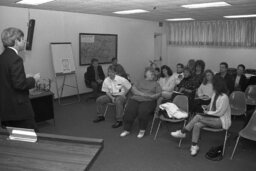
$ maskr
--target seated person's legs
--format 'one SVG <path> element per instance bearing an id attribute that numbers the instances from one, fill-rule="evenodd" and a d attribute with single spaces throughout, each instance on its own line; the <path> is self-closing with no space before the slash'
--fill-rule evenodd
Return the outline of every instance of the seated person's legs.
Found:
<path id="1" fill-rule="evenodd" d="M 136 118 L 137 114 L 137 113 L 139 102 L 132 99 L 129 99 L 127 103 L 127 106 L 125 110 L 123 119 L 124 127 L 123 126 L 124 131 L 122 132 L 120 136 L 123 137 L 129 134 L 131 130 L 132 126 L 133 123 Z"/>
<path id="2" fill-rule="evenodd" d="M 116 122 L 113 126 L 112 124 L 112 128 L 117 128 L 121 126 L 122 126 L 123 116 L 123 112 L 124 104 L 126 100 L 125 96 L 118 96 L 115 98 L 116 110 Z"/>
<path id="3" fill-rule="evenodd" d="M 191 151 L 191 155 L 196 155 L 199 149 L 198 145 L 197 145 L 200 134 L 200 131 L 202 127 L 206 127 L 215 128 L 217 129 L 222 128 L 222 123 L 220 119 L 220 118 L 213 117 L 209 116 L 196 115 L 182 130 L 180 130 L 171 133 L 172 136 L 178 138 L 184 138 L 186 137 L 186 133 L 192 130 L 193 128 L 192 137 L 192 142 Z"/>
<path id="4" fill-rule="evenodd" d="M 138 134 L 138 138 L 142 138 L 144 135 L 145 131 L 147 127 L 150 114 L 154 112 L 154 109 L 156 105 L 156 102 L 154 101 L 144 101 L 146 102 L 141 102 L 138 109 L 138 115 L 139 125 L 140 133 Z"/>
<path id="5" fill-rule="evenodd" d="M 97 118 L 94 120 L 92 121 L 96 123 L 98 122 L 106 120 L 105 119 L 103 115 L 103 106 L 107 105 L 106 104 L 111 102 L 111 100 L 107 95 L 103 95 L 99 97 L 96 99 L 97 114 Z"/>
<path id="6" fill-rule="evenodd" d="M 99 92 L 100 92 L 101 86 L 101 85 L 96 82 L 92 81 L 94 82 L 91 82 L 91 87 L 93 90 L 93 96 L 96 97 L 97 97 Z"/>

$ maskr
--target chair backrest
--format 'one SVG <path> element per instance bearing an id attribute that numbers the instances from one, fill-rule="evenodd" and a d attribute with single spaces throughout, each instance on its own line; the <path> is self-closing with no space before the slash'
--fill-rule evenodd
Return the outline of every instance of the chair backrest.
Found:
<path id="1" fill-rule="evenodd" d="M 256 75 L 256 69 L 247 69 L 246 68 L 245 73 Z"/>
<path id="2" fill-rule="evenodd" d="M 235 91 L 231 93 L 229 97 L 229 99 L 231 110 L 233 109 L 237 111 L 236 113 L 239 113 L 241 115 L 245 113 L 246 111 L 246 100 L 245 93 L 241 91 Z"/>
<path id="3" fill-rule="evenodd" d="M 247 86 L 252 85 L 256 85 L 256 76 L 251 76 L 247 82 Z"/>
<path id="4" fill-rule="evenodd" d="M 245 94 L 246 98 L 251 98 L 256 100 L 256 85 L 249 85 L 246 89 Z"/>
<path id="5" fill-rule="evenodd" d="M 188 113 L 189 113 L 188 101 L 188 97 L 184 95 L 179 95 L 175 96 L 175 97 L 173 101 L 173 103 L 177 105 L 179 108 L 180 109 Z"/>
<path id="6" fill-rule="evenodd" d="M 254 136 L 255 134 L 256 136 L 256 114 L 256 110 L 255 110 L 252 116 L 251 117 L 251 118 L 246 126 L 243 130 L 246 131 L 251 131 L 255 132 Z"/>

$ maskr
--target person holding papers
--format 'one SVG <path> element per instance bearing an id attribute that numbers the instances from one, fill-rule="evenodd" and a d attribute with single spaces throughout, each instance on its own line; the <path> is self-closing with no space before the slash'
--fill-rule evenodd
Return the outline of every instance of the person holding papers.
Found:
<path id="1" fill-rule="evenodd" d="M 227 130 L 231 125 L 231 111 L 229 102 L 229 98 L 227 94 L 228 90 L 227 90 L 225 81 L 223 78 L 215 77 L 214 76 L 213 83 L 213 87 L 214 93 L 211 98 L 211 101 L 209 106 L 204 106 L 204 112 L 200 114 L 195 115 L 195 116 L 182 130 L 178 130 L 174 132 L 171 132 L 171 135 L 176 138 L 185 138 L 188 132 L 192 131 L 192 144 L 190 149 L 192 157 L 193 156 L 194 156 L 198 153 L 199 149 L 198 142 L 200 136 L 200 132 L 201 128 L 206 127 L 214 128 L 219 129 L 223 129 Z"/>
<path id="2" fill-rule="evenodd" d="M 103 81 L 102 90 L 102 91 L 106 93 L 107 94 L 101 96 L 96 99 L 97 109 L 97 118 L 92 122 L 97 123 L 105 120 L 104 116 L 103 115 L 103 106 L 107 104 L 108 103 L 114 103 L 116 106 L 116 123 L 112 125 L 112 128 L 117 128 L 121 126 L 122 126 L 123 114 L 123 110 L 126 99 L 126 95 L 129 90 L 131 86 L 130 82 L 126 79 L 116 74 L 116 69 L 115 67 L 111 65 L 108 69 L 108 77 Z"/>
<path id="3" fill-rule="evenodd" d="M 32 77 L 27 78 L 24 69 L 23 60 L 18 54 L 23 51 L 25 46 L 24 33 L 20 29 L 16 28 L 7 28 L 2 32 L 1 37 L 2 42 L 5 49 L 0 56 L 0 78 L 1 82 L 0 87 L 0 118 L 2 127 L 14 127 L 34 129 L 36 131 L 38 131 L 34 118 L 34 113 L 30 102 L 29 95 L 29 89 L 34 88 L 36 83 L 40 78 L 40 74 L 37 74 Z"/>

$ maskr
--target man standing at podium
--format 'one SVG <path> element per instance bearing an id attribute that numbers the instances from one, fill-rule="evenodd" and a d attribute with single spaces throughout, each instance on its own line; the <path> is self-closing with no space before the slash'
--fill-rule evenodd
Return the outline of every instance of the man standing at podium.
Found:
<path id="1" fill-rule="evenodd" d="M 8 127 L 6 126 L 14 127 L 34 129 L 36 131 L 38 131 L 34 118 L 34 113 L 30 102 L 29 95 L 29 89 L 33 88 L 40 77 L 38 73 L 34 77 L 30 77 L 26 78 L 23 62 L 22 58 L 17 54 L 22 51 L 23 51 L 25 46 L 24 33 L 20 29 L 14 28 L 7 28 L 2 32 L 1 37 L 4 48 L 5 48 L 3 52 L 0 56 L 0 78 L 1 82 L 0 87 L 0 118 L 2 127 Z"/>

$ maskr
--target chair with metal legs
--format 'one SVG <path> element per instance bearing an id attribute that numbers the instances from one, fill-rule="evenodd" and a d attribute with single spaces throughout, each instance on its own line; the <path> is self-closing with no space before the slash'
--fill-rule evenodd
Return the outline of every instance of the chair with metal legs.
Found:
<path id="1" fill-rule="evenodd" d="M 179 95 L 175 96 L 175 97 L 173 101 L 173 103 L 177 105 L 179 108 L 180 109 L 188 113 L 189 113 L 188 101 L 188 97 L 184 95 Z M 188 118 L 177 119 L 167 118 L 166 117 L 162 115 L 161 114 L 159 118 L 159 122 L 154 138 L 155 141 L 157 136 L 162 122 L 171 122 L 173 123 L 184 122 L 183 127 L 184 127 L 186 123 L 186 119 Z M 179 146 L 180 147 L 182 140 L 183 139 L 180 139 Z"/>
<path id="2" fill-rule="evenodd" d="M 255 110 L 250 120 L 246 126 L 246 127 L 242 129 L 239 133 L 238 137 L 236 141 L 236 143 L 231 156 L 231 160 L 233 159 L 234 155 L 235 152 L 240 139 L 240 137 L 241 137 L 251 140 L 256 141 L 256 125 L 255 127 L 256 123 L 256 110 Z"/>

